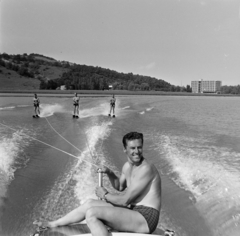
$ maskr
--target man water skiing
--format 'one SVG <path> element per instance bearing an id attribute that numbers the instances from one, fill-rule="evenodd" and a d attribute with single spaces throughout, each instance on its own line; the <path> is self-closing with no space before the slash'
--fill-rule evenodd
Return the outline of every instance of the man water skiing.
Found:
<path id="1" fill-rule="evenodd" d="M 147 161 L 143 156 L 143 134 L 136 132 L 132 132 L 125 135 L 123 139 L 124 152 L 127 157 L 127 162 L 123 165 L 122 172 L 120 177 L 116 176 L 113 171 L 106 167 L 102 167 L 102 172 L 108 175 L 108 177 L 113 187 L 120 192 L 125 191 L 121 194 L 114 194 L 110 193 L 103 187 L 97 187 L 95 192 L 97 196 L 104 200 L 98 200 L 90 199 L 80 206 L 58 220 L 44 223 L 35 221 L 34 223 L 41 227 L 56 227 L 80 222 L 86 219 L 87 224 L 90 229 L 93 236 L 105 236 L 109 235 L 107 226 L 118 231 L 141 233 L 151 233 L 157 228 L 160 213 L 161 203 L 161 181 L 160 176 L 155 166 Z"/>
<path id="2" fill-rule="evenodd" d="M 34 94 L 33 102 L 34 108 L 35 116 L 33 114 L 33 118 L 34 117 L 39 117 L 40 113 L 40 100 L 37 95 L 38 94 Z"/>
<path id="3" fill-rule="evenodd" d="M 77 95 L 77 93 L 75 93 L 75 96 L 73 98 L 73 104 L 74 108 L 73 113 L 73 118 L 79 118 L 79 103 L 80 99 Z"/>
<path id="4" fill-rule="evenodd" d="M 110 109 L 109 116 L 111 116 L 111 112 L 113 111 L 113 117 L 115 117 L 115 108 L 116 98 L 114 97 L 114 93 L 112 97 L 110 100 Z"/>

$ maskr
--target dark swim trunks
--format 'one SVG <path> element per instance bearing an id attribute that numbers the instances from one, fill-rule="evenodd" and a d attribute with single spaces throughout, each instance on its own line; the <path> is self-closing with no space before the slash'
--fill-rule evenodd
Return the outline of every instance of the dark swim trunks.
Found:
<path id="1" fill-rule="evenodd" d="M 138 212 L 145 218 L 149 228 L 149 233 L 151 234 L 157 227 L 159 219 L 159 215 L 160 215 L 159 211 L 153 208 L 144 206 L 142 205 L 138 205 L 134 206 L 131 206 L 131 209 Z"/>

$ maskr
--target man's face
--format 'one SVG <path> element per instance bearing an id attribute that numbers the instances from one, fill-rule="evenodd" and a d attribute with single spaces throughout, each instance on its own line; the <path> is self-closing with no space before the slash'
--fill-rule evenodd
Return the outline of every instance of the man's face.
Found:
<path id="1" fill-rule="evenodd" d="M 143 146 L 142 141 L 141 139 L 137 139 L 135 140 L 131 140 L 127 141 L 127 145 L 124 151 L 128 157 L 128 159 L 131 163 L 135 164 L 139 163 L 142 159 Z"/>

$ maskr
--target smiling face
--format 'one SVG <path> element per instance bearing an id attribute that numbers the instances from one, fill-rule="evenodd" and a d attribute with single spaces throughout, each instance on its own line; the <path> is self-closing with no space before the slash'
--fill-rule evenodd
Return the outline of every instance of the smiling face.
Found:
<path id="1" fill-rule="evenodd" d="M 127 144 L 125 149 L 124 150 L 128 158 L 128 161 L 132 164 L 139 165 L 137 164 L 141 163 L 143 156 L 142 157 L 143 149 L 143 144 L 141 139 L 137 139 L 133 140 L 127 140 Z"/>

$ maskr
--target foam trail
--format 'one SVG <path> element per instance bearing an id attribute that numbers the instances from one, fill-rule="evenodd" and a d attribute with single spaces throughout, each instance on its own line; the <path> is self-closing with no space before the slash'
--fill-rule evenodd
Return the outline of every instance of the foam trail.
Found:
<path id="1" fill-rule="evenodd" d="M 80 110 L 79 115 L 82 118 L 93 117 L 91 116 L 107 115 L 109 112 L 109 104 L 107 103 L 103 103 L 99 106 L 87 109 Z"/>
<path id="2" fill-rule="evenodd" d="M 23 143 L 22 131 L 16 131 L 18 132 L 13 133 L 12 137 L 8 138 L 4 137 L 0 140 L 0 170 L 3 175 L 3 172 L 8 181 L 9 180 L 13 179 L 15 170 L 14 166 L 13 166 L 15 161 L 18 157 L 20 151 L 21 153 L 22 149 L 21 143 L 22 145 Z"/>
<path id="3" fill-rule="evenodd" d="M 126 106 L 122 108 L 122 110 L 130 108 L 130 106 Z"/>
<path id="4" fill-rule="evenodd" d="M 29 107 L 31 105 L 17 105 L 17 107 Z"/>
<path id="5" fill-rule="evenodd" d="M 205 140 L 189 138 L 182 136 L 181 137 L 173 136 L 161 135 L 161 150 L 169 163 L 169 169 L 167 174 L 171 177 L 178 186 L 190 192 L 194 195 L 194 202 L 196 202 L 196 206 L 211 226 L 215 235 L 225 235 L 224 233 L 231 232 L 231 235 L 240 230 L 240 218 L 238 214 L 240 210 L 240 193 L 239 195 L 240 184 L 239 165 L 232 166 L 232 162 L 230 159 L 240 162 L 240 154 L 226 148 L 222 147 L 209 146 L 209 143 L 205 144 Z"/>
<path id="6" fill-rule="evenodd" d="M 204 147 L 203 145 L 195 143 L 195 148 L 190 149 L 187 146 L 183 147 L 177 146 L 175 142 L 179 142 L 180 139 L 184 139 L 184 137 L 179 138 L 174 140 L 174 137 L 164 137 L 166 142 L 163 146 L 169 160 L 172 166 L 172 170 L 178 173 L 179 177 L 179 181 L 189 190 L 193 193 L 195 197 L 199 200 L 212 188 L 215 188 L 219 185 L 229 186 L 234 188 L 232 184 L 228 183 L 228 178 L 224 179 L 222 177 L 227 175 L 233 182 L 238 172 L 238 170 L 229 170 L 228 163 L 219 161 L 224 160 L 230 156 L 234 156 L 239 159 L 240 157 L 239 153 L 230 152 L 229 150 L 222 148 L 221 152 L 219 152 L 219 147 L 209 146 L 209 145 Z M 218 159 L 214 158 L 218 155 Z M 184 140 L 189 142 L 191 140 Z M 236 186 L 237 182 L 233 184 Z M 240 189 L 240 182 L 239 184 L 238 184 Z M 201 149 L 201 152 L 198 150 Z"/>
<path id="7" fill-rule="evenodd" d="M 98 106 L 87 109 L 80 109 L 80 110 L 79 114 L 80 118 L 84 118 L 98 116 L 102 115 L 105 116 L 109 114 L 109 111 L 110 107 L 108 102 L 105 102 L 98 105 Z M 115 115 L 118 116 L 121 114 L 120 109 L 120 102 L 119 100 L 116 104 L 115 111 Z"/>
<path id="8" fill-rule="evenodd" d="M 141 115 L 145 114 L 145 111 L 143 111 L 138 114 L 142 114 Z"/>
<path id="9" fill-rule="evenodd" d="M 0 141 L 0 193 L 0 206 L 2 205 L 2 201 L 5 196 L 6 196 L 7 188 L 8 184 L 14 179 L 14 173 L 18 167 L 16 167 L 15 162 L 17 161 L 22 150 L 27 144 L 29 142 L 26 142 L 21 135 L 23 133 L 20 131 L 16 131 L 18 132 L 13 133 L 11 137 L 4 137 L 2 134 Z"/>
<path id="10" fill-rule="evenodd" d="M 148 108 L 147 107 L 146 111 L 150 111 L 154 108 L 152 107 Z"/>
<path id="11" fill-rule="evenodd" d="M 4 107 L 0 108 L 0 110 L 10 110 L 15 108 L 15 106 L 11 106 L 9 107 Z"/>
<path id="12" fill-rule="evenodd" d="M 62 105 L 58 104 L 51 105 L 47 104 L 42 104 L 40 107 L 40 116 L 43 117 L 47 117 L 51 116 L 55 113 L 63 113 L 65 112 Z"/>
<path id="13" fill-rule="evenodd" d="M 97 156 L 96 153 L 97 145 L 106 138 L 110 134 L 112 122 L 108 121 L 91 127 L 87 129 L 86 134 L 86 146 L 78 157 L 77 163 L 67 172 L 61 176 L 61 180 L 57 181 L 51 190 L 46 198 L 47 200 L 40 206 L 42 210 L 43 218 L 55 219 L 65 214 L 74 208 L 78 206 L 83 203 L 86 199 L 91 198 L 97 199 L 94 192 L 95 188 L 98 183 L 98 176 L 96 172 L 97 169 L 95 165 L 104 162 L 104 158 L 99 149 Z M 96 163 L 94 165 L 89 164 L 90 163 Z M 39 210 L 37 209 L 34 211 L 39 212 Z M 88 160 L 88 163 L 83 160 Z"/>
<path id="14" fill-rule="evenodd" d="M 101 155 L 101 150 L 96 151 L 96 147 L 100 140 L 104 141 L 103 140 L 109 136 L 111 130 L 110 127 L 112 124 L 111 120 L 108 122 L 104 122 L 100 125 L 98 125 L 91 127 L 86 131 L 87 137 L 88 146 L 82 153 L 80 157 L 80 159 L 91 158 L 92 162 L 99 163 L 99 167 L 104 161 L 104 157 L 99 155 Z M 84 202 L 87 198 L 92 197 L 96 198 L 94 191 L 95 188 L 97 183 L 96 178 L 97 177 L 96 170 L 94 170 L 94 176 L 92 175 L 88 176 L 90 172 L 91 174 L 92 166 L 86 164 L 85 168 L 75 173 L 74 178 L 77 182 L 76 188 L 75 189 L 75 193 L 79 200 L 80 199 Z M 89 186 L 93 186 L 90 189 Z"/>

